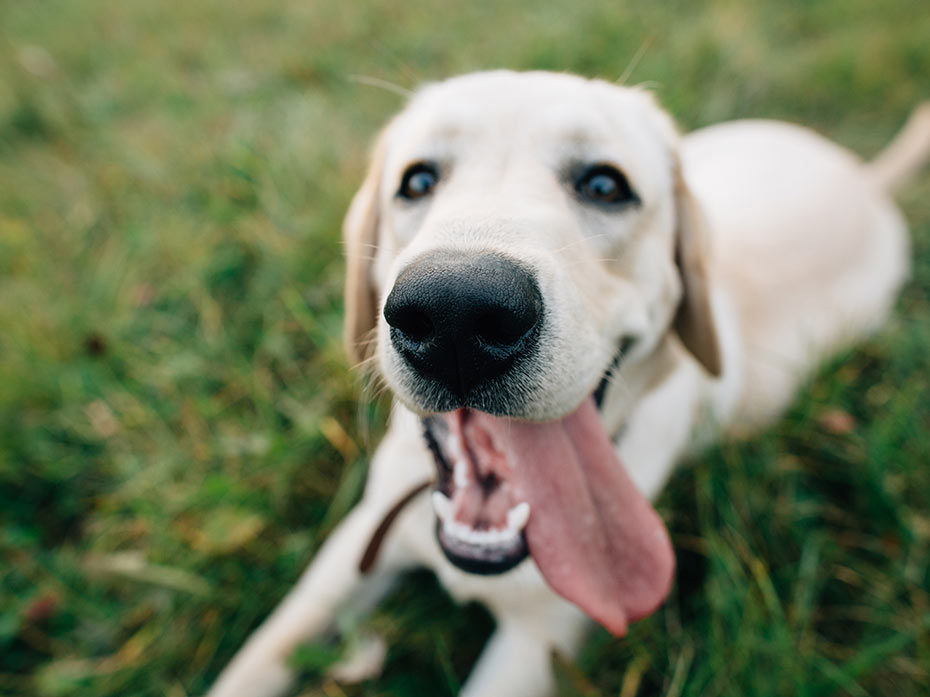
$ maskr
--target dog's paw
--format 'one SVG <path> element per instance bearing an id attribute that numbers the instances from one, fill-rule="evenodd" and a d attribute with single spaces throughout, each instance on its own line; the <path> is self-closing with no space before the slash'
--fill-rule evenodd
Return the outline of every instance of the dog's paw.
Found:
<path id="1" fill-rule="evenodd" d="M 327 676 L 343 683 L 354 684 L 379 676 L 382 671 L 387 651 L 387 643 L 380 635 L 369 633 L 354 637 L 346 648 L 345 655 L 336 663 L 327 669 Z"/>

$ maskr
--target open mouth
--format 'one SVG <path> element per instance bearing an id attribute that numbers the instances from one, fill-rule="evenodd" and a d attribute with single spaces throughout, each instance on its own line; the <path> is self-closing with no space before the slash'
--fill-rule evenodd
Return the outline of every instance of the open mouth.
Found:
<path id="1" fill-rule="evenodd" d="M 512 473 L 505 453 L 496 448 L 492 434 L 481 428 L 479 413 L 468 409 L 460 409 L 448 414 L 431 416 L 423 420 L 425 436 L 438 468 L 438 485 L 431 495 L 437 518 L 437 533 L 443 553 L 455 565 L 470 573 L 487 574 L 502 573 L 514 567 L 529 554 L 524 532 L 530 513 L 530 503 L 519 500 L 511 482 Z"/>
<path id="2" fill-rule="evenodd" d="M 439 474 L 432 501 L 437 515 L 437 535 L 444 554 L 456 566 L 471 573 L 492 574 L 508 571 L 530 555 L 549 585 L 616 635 L 625 635 L 628 622 L 652 614 L 670 590 L 674 568 L 674 554 L 662 520 L 635 486 L 618 457 L 601 420 L 596 403 L 604 391 L 600 389 L 569 414 L 554 422 L 533 423 L 491 415 L 467 408 L 431 416 L 423 420 L 427 443 L 434 454 Z"/>
<path id="3" fill-rule="evenodd" d="M 444 554 L 455 565 L 468 572 L 487 575 L 503 573 L 513 568 L 528 556 L 529 550 L 524 532 L 532 509 L 528 501 L 519 499 L 511 482 L 513 473 L 506 455 L 495 442 L 493 432 L 481 427 L 482 417 L 475 418 L 476 412 L 470 409 L 460 409 L 446 414 L 423 418 L 424 435 L 438 468 L 437 485 L 431 496 L 437 518 L 437 535 Z M 624 356 L 635 342 L 632 338 L 624 338 L 592 396 L 596 406 L 600 407 L 607 389 Z"/>

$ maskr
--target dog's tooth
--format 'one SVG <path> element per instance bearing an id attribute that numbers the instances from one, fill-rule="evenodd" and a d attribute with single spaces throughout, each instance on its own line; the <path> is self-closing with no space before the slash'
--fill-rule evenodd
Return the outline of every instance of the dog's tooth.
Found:
<path id="1" fill-rule="evenodd" d="M 507 516 L 507 522 L 508 528 L 518 531 L 522 530 L 527 524 L 531 511 L 529 502 L 521 502 L 509 510 Z"/>
<path id="2" fill-rule="evenodd" d="M 504 540 L 500 530 L 494 529 L 490 529 L 483 532 L 483 543 L 488 546 L 494 546 L 498 545 Z"/>
<path id="3" fill-rule="evenodd" d="M 455 532 L 460 541 L 473 545 L 478 544 L 476 540 L 477 531 L 469 526 L 461 525 L 456 525 Z"/>
<path id="4" fill-rule="evenodd" d="M 517 536 L 517 532 L 513 530 L 505 528 L 498 529 L 494 529 L 490 531 L 491 543 L 497 545 L 510 544 Z"/>
<path id="5" fill-rule="evenodd" d="M 457 540 L 459 543 L 473 547 L 494 548 L 500 548 L 511 547 L 519 541 L 520 531 L 512 528 L 495 528 L 483 530 L 476 529 L 471 526 L 455 520 L 443 520 L 443 533 L 450 538 Z"/>
<path id="6" fill-rule="evenodd" d="M 453 520 L 454 516 L 452 508 L 452 501 L 440 491 L 433 491 L 432 496 L 432 502 L 434 510 L 438 518 L 445 523 Z"/>
<path id="7" fill-rule="evenodd" d="M 468 471 L 469 467 L 467 461 L 463 458 L 456 458 L 454 465 L 454 482 L 457 488 L 465 488 L 469 486 L 470 480 L 469 482 Z"/>
<path id="8" fill-rule="evenodd" d="M 462 541 L 468 542 L 472 529 L 471 527 L 463 523 L 456 521 L 452 521 L 449 525 L 449 529 L 453 536 Z"/>
<path id="9" fill-rule="evenodd" d="M 450 434 L 446 444 L 452 459 L 458 466 L 459 462 L 467 467 L 468 460 L 464 446 L 458 434 L 454 433 L 450 433 Z"/>

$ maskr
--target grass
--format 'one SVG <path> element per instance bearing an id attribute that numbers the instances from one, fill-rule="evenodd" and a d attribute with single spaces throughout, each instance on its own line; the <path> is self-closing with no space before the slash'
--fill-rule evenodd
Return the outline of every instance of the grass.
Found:
<path id="1" fill-rule="evenodd" d="M 359 74 L 409 86 L 480 67 L 549 68 L 651 83 L 685 129 L 742 115 L 778 117 L 808 124 L 867 156 L 878 151 L 920 99 L 930 97 L 930 17 L 922 0 L 822 0 L 791 8 L 784 2 L 627 3 L 435 2 L 142 2 L 38 0 L 0 4 L 0 696 L 199 695 L 252 628 L 269 612 L 357 496 L 387 405 L 368 402 L 341 355 L 340 219 L 363 170 L 367 142 L 401 100 L 352 78 Z M 722 444 L 680 470 L 659 502 L 680 554 L 678 583 L 667 605 L 620 643 L 595 630 L 578 660 L 557 662 L 562 695 L 926 696 L 930 688 L 930 180 L 926 173 L 898 197 L 913 227 L 915 270 L 892 324 L 866 344 L 825 367 L 778 426 L 749 444 Z M 333 649 L 320 644 L 304 650 L 302 695 L 450 695 L 462 681 L 492 624 L 482 609 L 455 607 L 426 574 L 416 574 L 369 621 L 392 645 L 381 682 L 341 687 L 319 676 Z"/>

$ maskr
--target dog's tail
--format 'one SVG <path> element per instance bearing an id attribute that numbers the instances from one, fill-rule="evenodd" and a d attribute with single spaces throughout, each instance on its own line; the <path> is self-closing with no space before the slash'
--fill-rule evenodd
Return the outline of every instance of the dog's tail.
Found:
<path id="1" fill-rule="evenodd" d="M 919 105 L 912 113 L 905 125 L 892 141 L 867 166 L 873 179 L 879 187 L 887 191 L 892 191 L 904 183 L 922 167 L 930 158 L 930 100 Z"/>

